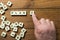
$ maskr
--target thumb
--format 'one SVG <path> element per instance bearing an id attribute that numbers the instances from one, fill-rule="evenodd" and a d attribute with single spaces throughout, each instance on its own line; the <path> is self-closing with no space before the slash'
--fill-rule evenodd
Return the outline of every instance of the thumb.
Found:
<path id="1" fill-rule="evenodd" d="M 34 25 L 38 25 L 38 19 L 37 19 L 35 14 L 32 14 L 32 18 Z"/>

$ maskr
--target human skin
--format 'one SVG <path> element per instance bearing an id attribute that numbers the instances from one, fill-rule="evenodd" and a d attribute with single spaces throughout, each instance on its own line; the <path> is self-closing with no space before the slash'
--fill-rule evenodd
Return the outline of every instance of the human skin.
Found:
<path id="1" fill-rule="evenodd" d="M 32 17 L 34 25 L 34 33 L 37 40 L 56 40 L 56 31 L 53 21 L 51 21 L 48 19 L 42 18 L 39 20 L 37 19 L 35 14 L 32 14 Z"/>

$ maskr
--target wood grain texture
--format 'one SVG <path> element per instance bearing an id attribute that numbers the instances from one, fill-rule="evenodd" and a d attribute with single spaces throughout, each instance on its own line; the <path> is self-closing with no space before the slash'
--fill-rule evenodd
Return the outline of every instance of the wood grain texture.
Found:
<path id="1" fill-rule="evenodd" d="M 11 0 L 13 3 L 12 7 L 9 7 L 9 8 L 5 13 L 4 15 L 8 18 L 6 19 L 12 22 L 17 22 L 15 21 L 19 22 L 23 22 L 24 23 L 24 27 L 28 30 L 27 31 L 25 38 L 21 39 L 24 40 L 36 40 L 34 34 L 34 25 L 31 17 L 29 13 L 30 13 L 30 10 L 34 10 L 36 15 L 39 21 L 40 18 L 44 18 L 49 19 L 54 21 L 57 33 L 56 32 L 57 36 L 57 40 L 60 40 L 60 9 L 57 8 L 60 8 L 60 0 Z M 27 16 L 12 16 L 10 15 L 10 11 L 12 11 L 13 10 L 18 11 L 22 10 L 26 10 L 27 12 Z M 10 37 L 10 32 L 12 31 L 8 32 L 7 33 L 7 37 L 5 38 L 3 38 L 0 36 L 0 40 L 16 40 L 14 38 Z M 6 4 L 8 0 L 0 0 L 1 3 L 1 1 L 5 4 Z M 0 35 L 1 33 L 2 31 L 6 31 L 5 32 L 7 31 L 3 30 L 0 29 Z M 18 33 L 16 34 L 19 34 L 21 29 L 18 29 Z M 0 17 L 2 16 L 1 14 Z M 1 19 L 0 22 L 2 21 Z"/>
<path id="2" fill-rule="evenodd" d="M 60 0 L 9 0 L 13 3 L 13 7 L 10 8 L 60 8 Z M 0 0 L 1 3 L 1 1 L 5 4 L 9 1 L 7 0 Z"/>

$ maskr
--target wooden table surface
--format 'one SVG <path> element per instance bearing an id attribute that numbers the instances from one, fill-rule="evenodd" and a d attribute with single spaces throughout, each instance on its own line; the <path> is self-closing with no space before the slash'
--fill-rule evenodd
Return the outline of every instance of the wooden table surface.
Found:
<path id="1" fill-rule="evenodd" d="M 31 11 L 29 10 L 34 10 L 36 15 L 38 19 L 43 18 L 47 18 L 54 21 L 57 33 L 56 32 L 57 36 L 57 40 L 60 40 L 60 0 L 9 0 L 12 1 L 13 4 L 11 8 L 10 6 L 9 8 L 5 13 L 4 15 L 8 18 L 6 19 L 12 22 L 23 22 L 24 24 L 24 28 L 28 29 L 27 30 L 27 32 L 25 36 L 22 40 L 36 40 L 34 34 L 34 27 L 32 19 L 29 13 Z M 22 10 L 26 10 L 27 11 L 27 15 L 25 16 L 12 16 L 10 15 L 10 11 L 14 11 L 13 10 L 17 11 L 20 10 L 18 11 Z M 14 38 L 10 37 L 10 32 L 12 31 L 8 32 L 7 33 L 7 37 L 5 38 L 3 38 L 0 36 L 0 40 L 16 40 Z M 0 0 L 1 3 L 1 1 L 5 4 L 6 4 L 8 0 Z M 1 33 L 3 31 L 7 32 L 4 30 L 0 29 L 0 35 Z M 16 34 L 19 34 L 20 30 L 21 29 L 18 29 L 18 33 Z M 0 17 L 2 16 L 1 14 Z M 1 23 L 1 19 L 0 21 Z"/>

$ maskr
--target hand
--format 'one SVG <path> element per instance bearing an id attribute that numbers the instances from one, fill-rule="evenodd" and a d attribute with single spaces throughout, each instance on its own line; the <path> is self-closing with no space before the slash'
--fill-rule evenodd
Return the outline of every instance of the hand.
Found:
<path id="1" fill-rule="evenodd" d="M 35 35 L 37 40 L 56 40 L 56 32 L 55 27 L 53 21 L 51 21 L 48 19 L 41 18 L 40 20 L 37 19 L 35 14 L 32 14 L 32 17 L 34 25 L 35 30 L 34 31 Z"/>

